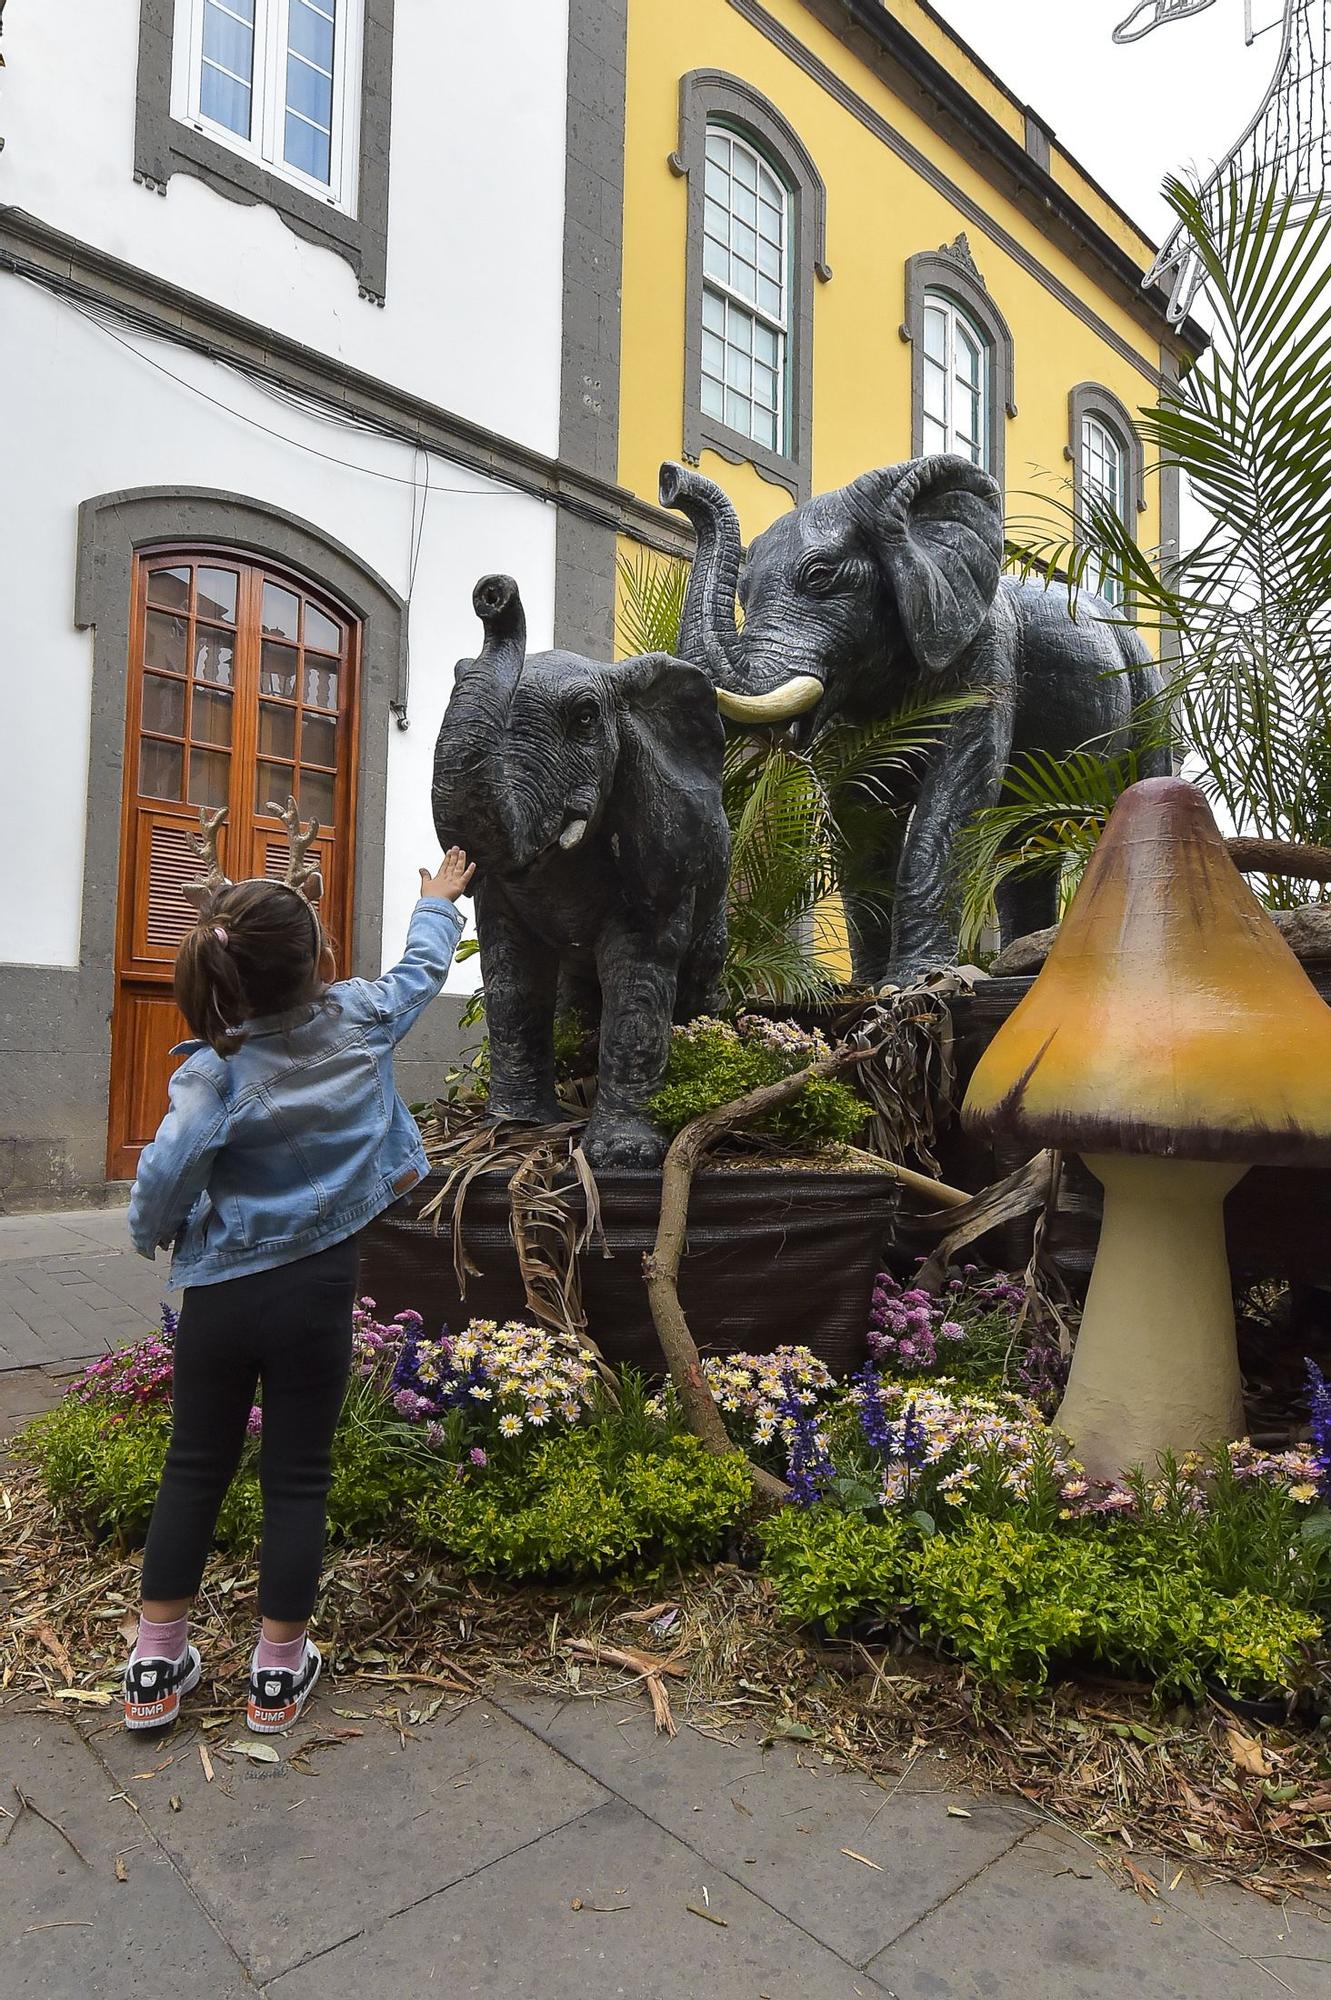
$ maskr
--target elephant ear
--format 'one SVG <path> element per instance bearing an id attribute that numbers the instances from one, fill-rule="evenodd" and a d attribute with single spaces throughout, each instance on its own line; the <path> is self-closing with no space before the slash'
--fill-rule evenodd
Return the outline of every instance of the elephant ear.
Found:
<path id="1" fill-rule="evenodd" d="M 648 654 L 625 660 L 608 669 L 619 715 L 620 745 L 612 802 L 621 873 L 633 891 L 651 901 L 677 894 L 685 878 L 698 870 L 698 841 L 706 839 L 718 812 L 725 735 L 713 682 L 704 670 L 666 654 Z"/>
<path id="2" fill-rule="evenodd" d="M 926 672 L 943 672 L 954 664 L 980 631 L 996 595 L 1003 553 L 1003 506 L 1000 488 L 990 475 L 958 455 L 939 455 L 865 474 L 845 490 L 848 505 L 886 574 L 912 655 Z"/>

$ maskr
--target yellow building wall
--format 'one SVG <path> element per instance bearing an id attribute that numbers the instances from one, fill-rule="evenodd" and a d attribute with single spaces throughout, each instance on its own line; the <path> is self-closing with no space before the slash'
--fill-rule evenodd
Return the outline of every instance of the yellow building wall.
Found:
<path id="1" fill-rule="evenodd" d="M 678 143 L 678 80 L 692 68 L 715 67 L 745 79 L 780 109 L 805 144 L 826 185 L 828 283 L 814 282 L 812 489 L 820 492 L 911 453 L 910 348 L 901 338 L 906 258 L 968 233 L 972 254 L 1014 338 L 1017 417 L 1006 424 L 1006 478 L 1010 524 L 1038 511 L 1031 494 L 1067 493 L 1068 390 L 1083 379 L 1102 383 L 1134 411 L 1154 397 L 1148 380 L 724 0 L 632 0 L 628 27 L 619 478 L 640 496 L 655 499 L 658 463 L 681 455 L 688 183 L 671 173 L 666 160 Z M 1068 288 L 1081 298 L 1154 369 L 1159 344 L 1136 319 L 945 141 L 796 0 L 764 0 L 771 13 Z M 1018 136 L 1022 114 L 911 0 L 890 0 L 891 10 L 969 86 L 985 108 Z M 706 453 L 702 468 L 722 484 L 737 506 L 747 541 L 791 504 L 788 494 L 753 471 Z M 1144 263 L 1141 239 L 1104 201 L 1085 190 L 1086 210 Z M 1149 548 L 1159 539 L 1158 493 L 1151 478 L 1137 536 Z M 1077 179 L 1060 157 L 1059 180 Z"/>

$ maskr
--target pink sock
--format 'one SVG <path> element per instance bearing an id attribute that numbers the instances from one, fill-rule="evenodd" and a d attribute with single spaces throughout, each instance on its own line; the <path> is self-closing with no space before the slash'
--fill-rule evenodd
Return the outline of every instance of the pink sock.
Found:
<path id="1" fill-rule="evenodd" d="M 278 1643 L 267 1640 L 261 1633 L 256 1650 L 255 1665 L 257 1669 L 277 1669 L 298 1672 L 303 1662 L 306 1642 L 305 1633 L 294 1641 Z"/>
<path id="2" fill-rule="evenodd" d="M 179 1660 L 185 1656 L 188 1639 L 188 1614 L 174 1620 L 163 1622 L 154 1622 L 141 1615 L 132 1657 L 137 1660 L 152 1659 Z"/>

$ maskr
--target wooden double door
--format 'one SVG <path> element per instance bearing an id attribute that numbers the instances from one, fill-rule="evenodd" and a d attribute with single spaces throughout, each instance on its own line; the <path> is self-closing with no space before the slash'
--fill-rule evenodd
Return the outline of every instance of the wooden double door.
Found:
<path id="1" fill-rule="evenodd" d="M 172 1046 L 189 1032 L 172 999 L 171 978 L 177 948 L 197 917 L 181 890 L 201 872 L 190 834 L 198 831 L 200 807 L 228 809 L 218 848 L 222 867 L 232 880 L 285 874 L 289 855 L 285 828 L 268 808 L 294 796 L 305 821 L 317 816 L 323 830 L 309 857 L 321 866 L 325 885 L 321 916 L 336 944 L 348 939 L 352 908 L 357 686 L 361 636 L 356 619 L 308 580 L 232 550 L 193 545 L 141 551 L 134 563 L 108 1128 L 108 1178 L 129 1178 L 166 1108 Z"/>

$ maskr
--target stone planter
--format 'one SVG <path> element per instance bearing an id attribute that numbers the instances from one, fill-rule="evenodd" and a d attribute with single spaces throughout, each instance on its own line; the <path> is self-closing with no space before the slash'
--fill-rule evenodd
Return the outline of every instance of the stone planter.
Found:
<path id="1" fill-rule="evenodd" d="M 764 1352 L 784 1343 L 806 1343 L 837 1375 L 846 1375 L 864 1363 L 873 1280 L 892 1237 L 898 1202 L 897 1184 L 888 1174 L 717 1166 L 699 1172 L 694 1183 L 679 1296 L 703 1353 Z M 481 1275 L 468 1277 L 465 1299 L 459 1295 L 447 1218 L 439 1231 L 416 1219 L 442 1183 L 435 1175 L 371 1224 L 362 1237 L 361 1290 L 375 1300 L 382 1318 L 409 1307 L 421 1312 L 429 1330 L 444 1322 L 456 1331 L 472 1317 L 499 1319 L 528 1316 L 509 1229 L 507 1177 L 498 1173 L 478 1176 L 466 1194 L 462 1238 Z M 589 1331 L 609 1361 L 659 1375 L 664 1365 L 650 1317 L 641 1262 L 655 1237 L 661 1177 L 653 1171 L 624 1171 L 597 1177 L 609 1258 L 593 1248 L 583 1253 L 581 1277 Z M 577 1187 L 568 1195 L 576 1215 L 584 1213 Z"/>

